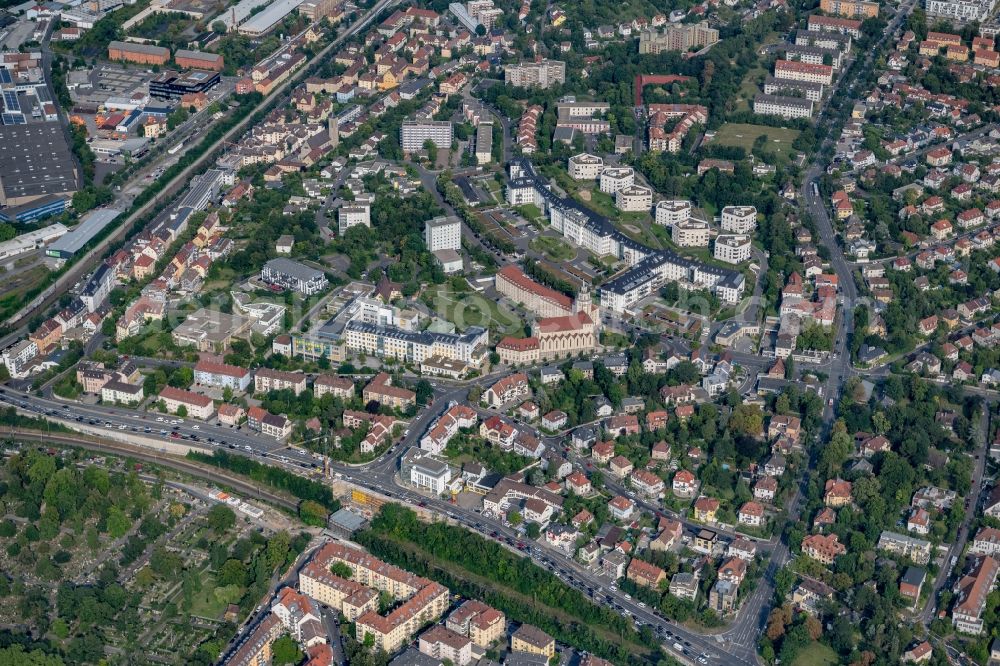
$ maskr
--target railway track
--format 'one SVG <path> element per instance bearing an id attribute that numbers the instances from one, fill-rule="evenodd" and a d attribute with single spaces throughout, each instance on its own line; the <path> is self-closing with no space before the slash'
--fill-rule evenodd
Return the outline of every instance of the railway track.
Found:
<path id="1" fill-rule="evenodd" d="M 4 430 L 4 435 L 22 441 L 30 441 L 46 444 L 61 444 L 85 449 L 97 452 L 129 457 L 141 461 L 155 464 L 223 485 L 248 496 L 262 500 L 291 511 L 297 511 L 298 502 L 292 498 L 263 489 L 242 477 L 231 474 L 213 466 L 196 463 L 177 456 L 162 453 L 145 447 L 128 445 L 120 442 L 105 440 L 95 437 L 15 428 L 8 431 Z"/>

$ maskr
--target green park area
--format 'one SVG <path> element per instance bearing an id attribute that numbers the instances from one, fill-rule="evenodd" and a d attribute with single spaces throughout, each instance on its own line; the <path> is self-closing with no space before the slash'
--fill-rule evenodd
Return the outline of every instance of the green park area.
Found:
<path id="1" fill-rule="evenodd" d="M 787 159 L 791 158 L 794 152 L 792 144 L 799 135 L 801 131 L 793 129 L 740 123 L 726 123 L 720 127 L 712 141 L 714 145 L 739 147 L 744 149 L 748 154 L 753 150 L 754 144 L 759 137 L 766 137 L 766 150 L 775 152 Z"/>
<path id="2" fill-rule="evenodd" d="M 518 316 L 508 307 L 473 290 L 462 280 L 463 285 L 457 285 L 453 282 L 434 286 L 426 291 L 421 297 L 425 304 L 433 308 L 442 319 L 455 325 L 457 330 L 463 331 L 470 326 L 480 326 L 504 334 L 519 334 L 522 330 L 523 324 Z"/>
<path id="3" fill-rule="evenodd" d="M 829 647 L 819 642 L 812 642 L 800 652 L 792 663 L 792 666 L 831 666 L 838 663 L 838 658 L 836 652 Z"/>

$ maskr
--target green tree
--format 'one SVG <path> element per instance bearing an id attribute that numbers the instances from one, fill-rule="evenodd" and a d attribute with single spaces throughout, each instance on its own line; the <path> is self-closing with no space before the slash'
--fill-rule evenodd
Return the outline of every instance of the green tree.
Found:
<path id="1" fill-rule="evenodd" d="M 235 514 L 230 507 L 224 504 L 215 504 L 209 511 L 207 517 L 209 526 L 218 534 L 224 532 L 232 527 L 235 523 L 236 518 Z"/>
<path id="2" fill-rule="evenodd" d="M 310 500 L 303 500 L 299 506 L 299 516 L 306 524 L 316 526 L 325 526 L 328 515 L 327 511 L 320 503 Z"/>
<path id="3" fill-rule="evenodd" d="M 108 533 L 112 538 L 117 539 L 125 535 L 128 531 L 131 524 L 127 516 L 117 507 L 112 507 L 108 510 L 107 525 Z"/>
<path id="4" fill-rule="evenodd" d="M 290 636 L 286 634 L 278 638 L 272 645 L 272 662 L 276 665 L 297 664 L 302 661 L 304 655 L 295 642 Z"/>
<path id="5" fill-rule="evenodd" d="M 331 573 L 335 575 L 348 580 L 352 578 L 353 572 L 349 566 L 343 562 L 335 562 L 330 568 Z"/>

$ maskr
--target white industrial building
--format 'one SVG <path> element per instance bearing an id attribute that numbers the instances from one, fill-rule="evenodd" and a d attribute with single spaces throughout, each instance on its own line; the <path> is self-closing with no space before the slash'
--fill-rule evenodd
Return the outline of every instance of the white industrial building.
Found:
<path id="1" fill-rule="evenodd" d="M 0 243 L 0 260 L 8 259 L 33 250 L 38 249 L 67 233 L 68 229 L 63 224 L 57 223 L 19 235 L 8 241 Z"/>

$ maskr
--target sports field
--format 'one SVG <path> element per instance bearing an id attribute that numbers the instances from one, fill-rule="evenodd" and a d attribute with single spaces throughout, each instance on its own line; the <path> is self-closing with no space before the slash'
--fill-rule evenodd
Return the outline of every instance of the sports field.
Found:
<path id="1" fill-rule="evenodd" d="M 749 155 L 758 136 L 766 135 L 768 140 L 768 147 L 789 159 L 795 151 L 792 147 L 792 143 L 800 134 L 799 130 L 776 127 L 737 123 L 727 123 L 720 127 L 711 143 L 718 145 L 742 147 Z"/>

